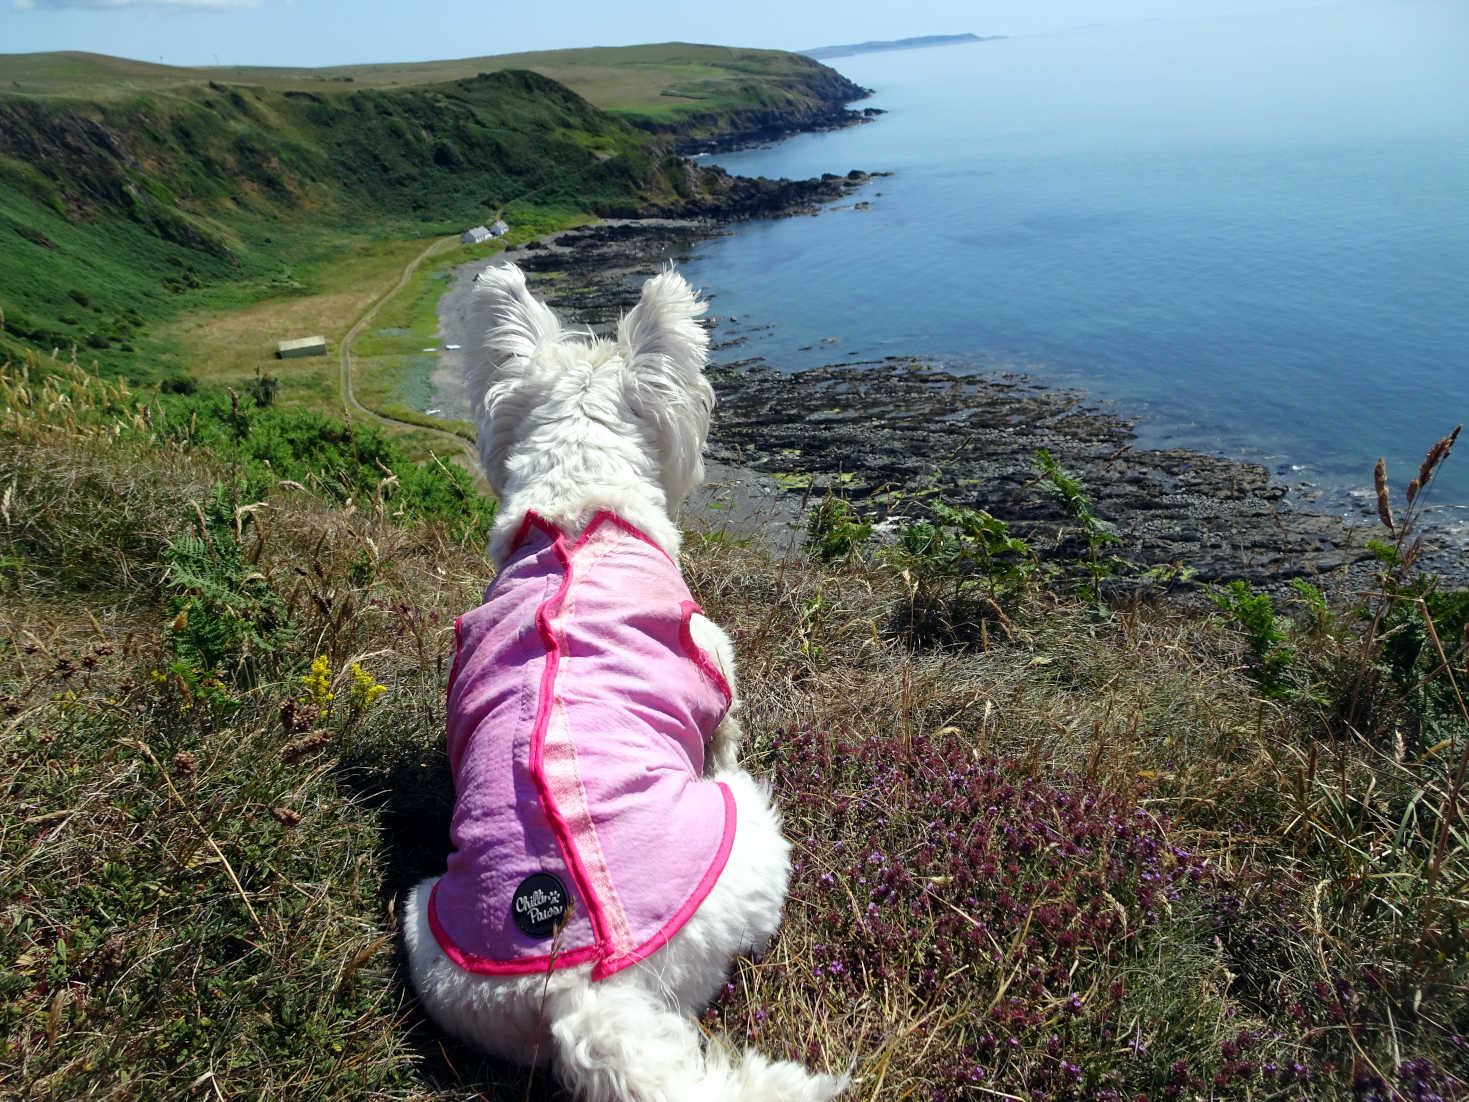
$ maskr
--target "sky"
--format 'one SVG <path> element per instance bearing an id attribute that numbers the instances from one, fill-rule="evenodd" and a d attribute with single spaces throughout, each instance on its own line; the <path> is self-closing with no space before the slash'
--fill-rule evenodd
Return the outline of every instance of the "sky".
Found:
<path id="1" fill-rule="evenodd" d="M 841 4 L 801 4 L 783 0 L 643 0 L 618 5 L 604 0 L 421 0 L 416 4 L 393 0 L 73 0 L 0 0 L 0 54 L 63 50 L 83 50 L 175 65 L 255 65 L 316 66 L 444 59 L 557 48 L 678 41 L 799 50 L 826 45 L 929 34 L 1038 34 L 1093 24 L 1264 10 L 1312 6 L 1307 0 L 906 0 L 846 0 Z"/>

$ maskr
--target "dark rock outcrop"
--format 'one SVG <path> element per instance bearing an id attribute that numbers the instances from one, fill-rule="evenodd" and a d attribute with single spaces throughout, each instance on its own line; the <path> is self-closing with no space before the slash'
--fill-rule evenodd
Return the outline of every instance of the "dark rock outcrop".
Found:
<path id="1" fill-rule="evenodd" d="M 697 189 L 686 197 L 666 200 L 650 208 L 648 213 L 665 216 L 723 221 L 811 213 L 823 204 L 840 199 L 882 173 L 871 174 L 855 170 L 843 176 L 829 174 L 805 180 L 754 178 L 731 175 L 720 167 L 697 168 Z"/>

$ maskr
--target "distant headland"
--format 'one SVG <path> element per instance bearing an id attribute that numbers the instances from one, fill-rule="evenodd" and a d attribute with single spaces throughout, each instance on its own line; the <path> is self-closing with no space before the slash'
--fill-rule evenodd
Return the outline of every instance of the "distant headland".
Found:
<path id="1" fill-rule="evenodd" d="M 1006 37 L 1002 35 L 983 36 L 968 33 L 955 35 L 928 35 L 885 41 L 871 41 L 853 44 L 827 46 L 801 51 L 807 57 L 822 60 L 852 56 L 865 53 L 916 49 L 997 40 Z"/>

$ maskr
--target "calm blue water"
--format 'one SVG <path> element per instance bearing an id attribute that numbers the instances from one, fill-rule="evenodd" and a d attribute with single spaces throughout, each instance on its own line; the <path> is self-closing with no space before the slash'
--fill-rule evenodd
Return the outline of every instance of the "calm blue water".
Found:
<path id="1" fill-rule="evenodd" d="M 1145 446 L 1185 445 L 1265 462 L 1291 484 L 1310 482 L 1330 506 L 1346 512 L 1381 454 L 1396 486 L 1408 482 L 1432 441 L 1469 417 L 1469 4 L 1393 2 L 1218 20 L 1156 22 L 970 45 L 839 59 L 835 67 L 878 93 L 866 103 L 888 110 L 876 123 L 716 159 L 738 174 L 799 177 L 858 168 L 893 171 L 854 196 L 872 207 L 751 225 L 705 247 L 683 270 L 750 339 L 723 358 L 762 355 L 783 369 L 895 354 L 921 354 L 967 370 L 1024 369 L 1041 379 L 1079 387 L 1137 417 Z M 1469 522 L 1469 437 L 1432 491 L 1442 522 Z"/>

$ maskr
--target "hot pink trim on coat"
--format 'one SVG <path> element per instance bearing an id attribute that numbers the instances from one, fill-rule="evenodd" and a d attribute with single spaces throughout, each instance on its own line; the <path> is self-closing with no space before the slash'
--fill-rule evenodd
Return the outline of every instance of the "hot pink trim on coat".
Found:
<path id="1" fill-rule="evenodd" d="M 636 528 L 604 510 L 574 544 L 541 517 L 528 513 L 484 604 L 456 622 L 456 655 L 448 692 L 448 750 L 458 796 L 450 835 L 456 848 L 429 901 L 429 925 L 445 954 L 463 969 L 484 974 L 520 974 L 593 962 L 593 978 L 603 978 L 646 958 L 688 920 L 712 888 L 728 859 L 735 828 L 735 804 L 726 786 L 702 778 L 705 744 L 731 704 L 730 688 L 715 662 L 692 638 L 691 617 L 699 611 L 671 558 Z M 536 938 L 521 932 L 511 912 L 515 888 L 535 873 L 550 873 L 563 883 L 574 903 L 559 935 Z"/>

